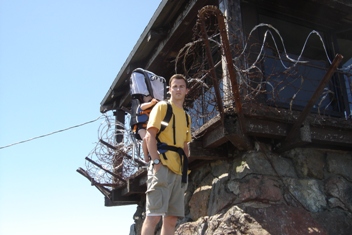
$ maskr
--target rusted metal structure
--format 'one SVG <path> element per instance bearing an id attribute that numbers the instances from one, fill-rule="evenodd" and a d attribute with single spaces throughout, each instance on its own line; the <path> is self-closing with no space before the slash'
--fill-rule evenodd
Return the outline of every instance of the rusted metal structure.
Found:
<path id="1" fill-rule="evenodd" d="M 351 94 L 352 80 L 352 3 L 340 0 L 269 1 L 261 0 L 187 0 L 171 1 L 163 0 L 101 102 L 100 112 L 105 113 L 112 110 L 117 121 L 121 123 L 125 123 L 125 114 L 130 109 L 129 77 L 133 69 L 141 67 L 168 78 L 176 72 L 183 73 L 190 79 L 191 91 L 186 103 L 192 115 L 193 131 L 194 140 L 191 144 L 190 168 L 200 167 L 203 162 L 226 157 L 229 151 L 236 149 L 240 151 L 252 150 L 257 140 L 271 143 L 273 151 L 281 152 L 297 147 L 305 146 L 336 149 L 352 150 L 352 98 Z M 88 179 L 105 195 L 105 206 L 114 206 L 138 203 L 144 198 L 146 175 L 143 170 L 131 177 L 125 178 L 114 172 L 109 172 L 118 182 L 99 183 L 82 168 L 77 171 Z M 101 140 L 103 144 L 117 152 L 116 146 Z M 309 38 L 309 31 L 320 36 L 315 39 Z M 123 142 L 122 135 L 117 135 L 116 143 Z M 99 168 L 105 168 L 92 160 L 86 159 Z M 207 98 L 210 92 L 212 98 Z"/>

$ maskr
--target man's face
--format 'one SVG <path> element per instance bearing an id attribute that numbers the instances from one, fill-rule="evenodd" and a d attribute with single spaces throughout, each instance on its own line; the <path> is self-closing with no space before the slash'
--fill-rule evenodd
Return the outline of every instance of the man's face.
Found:
<path id="1" fill-rule="evenodd" d="M 188 92 L 188 90 L 186 86 L 186 82 L 182 79 L 173 79 L 170 86 L 169 90 L 171 94 L 171 97 L 173 97 L 173 99 L 179 99 L 183 100 Z"/>

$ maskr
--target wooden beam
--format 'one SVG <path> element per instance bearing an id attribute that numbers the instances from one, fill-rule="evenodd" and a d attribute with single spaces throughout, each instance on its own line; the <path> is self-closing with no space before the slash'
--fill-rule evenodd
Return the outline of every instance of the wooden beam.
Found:
<path id="1" fill-rule="evenodd" d="M 128 179 L 125 186 L 119 189 L 121 197 L 122 196 L 127 196 L 135 194 L 144 194 L 146 190 L 147 172 L 147 170 L 144 170 L 137 175 L 136 175 Z"/>
<path id="2" fill-rule="evenodd" d="M 146 191 L 146 185 L 143 186 L 141 185 L 139 180 L 135 179 L 128 179 L 126 183 L 127 183 L 125 187 L 121 190 L 120 195 L 125 196 L 127 196 L 135 194 L 144 194 Z"/>
<path id="3" fill-rule="evenodd" d="M 117 198 L 113 198 L 115 199 L 113 200 L 107 197 L 105 197 L 105 204 L 104 204 L 106 207 L 117 206 L 129 205 L 138 204 L 141 199 L 142 198 L 138 195 L 134 195 L 132 199 L 132 197 L 128 197 L 126 201 L 125 198 L 121 197 Z M 119 200 L 116 200 L 117 199 Z"/>
<path id="4" fill-rule="evenodd" d="M 190 150 L 190 154 L 189 163 L 190 163 L 196 160 L 215 160 L 222 159 L 226 158 L 227 154 L 227 149 L 225 148 L 204 148 L 203 145 L 202 141 L 198 140 L 194 140 L 189 144 Z"/>
<path id="5" fill-rule="evenodd" d="M 224 121 L 225 136 L 234 146 L 240 150 L 248 150 L 253 148 L 253 146 L 250 140 L 247 135 L 245 135 L 242 131 L 242 127 L 246 124 L 244 123 L 240 123 L 239 121 L 239 117 L 236 115 L 226 115 Z M 245 122 L 244 118 L 242 121 Z"/>
<path id="6" fill-rule="evenodd" d="M 195 133 L 191 133 L 194 135 L 195 139 L 201 138 L 203 136 L 208 132 L 215 129 L 219 128 L 219 125 L 221 125 L 221 120 L 219 115 L 217 115 L 207 122 L 202 126 L 198 129 L 193 132 Z"/>
<path id="7" fill-rule="evenodd" d="M 264 120 L 253 118 L 246 117 L 246 126 L 247 134 L 250 136 L 279 139 L 285 138 L 287 134 L 287 123 L 277 122 L 279 121 L 273 120 Z"/>
<path id="8" fill-rule="evenodd" d="M 283 143 L 281 142 L 276 146 L 274 146 L 273 150 L 276 151 L 281 152 L 286 151 L 293 148 L 302 147 L 308 144 L 312 143 L 312 141 L 310 127 L 309 123 L 305 122 L 305 124 L 300 127 L 299 130 L 295 136 L 290 139 L 292 140 L 288 143 L 290 144 L 280 145 Z"/>
<path id="9" fill-rule="evenodd" d="M 110 197 L 106 197 L 105 200 L 105 206 L 119 206 L 137 204 L 145 194 L 146 190 L 147 172 L 145 171 L 133 178 L 128 179 L 126 185 L 117 189 L 112 190 Z"/>
<path id="10" fill-rule="evenodd" d="M 241 150 L 252 149 L 252 144 L 250 140 L 247 136 L 242 133 L 242 129 L 236 115 L 225 115 L 224 122 L 224 126 L 222 126 L 221 120 L 217 118 L 217 122 L 213 124 L 210 129 L 203 132 L 202 139 L 204 148 L 212 148 L 217 147 L 229 141 L 237 148 Z"/>
<path id="11" fill-rule="evenodd" d="M 152 41 L 156 41 L 160 39 L 160 38 L 165 36 L 166 34 L 167 36 L 167 30 L 163 29 L 164 28 L 161 28 L 157 29 L 152 29 L 148 32 L 147 36 L 147 40 L 148 42 Z"/>
<path id="12" fill-rule="evenodd" d="M 340 145 L 345 148 L 352 148 L 352 126 L 340 126 L 340 123 L 336 123 L 336 126 L 325 123 L 320 125 L 314 124 L 306 120 L 303 125 L 299 129 L 299 131 L 295 138 L 291 139 L 290 145 L 285 146 L 277 145 L 279 146 L 274 146 L 274 150 L 280 152 L 285 151 L 292 148 L 306 146 L 304 145 L 311 144 L 320 145 L 322 146 L 327 145 L 333 148 L 338 149 Z M 254 118 L 247 117 L 246 119 L 247 133 L 249 136 L 269 139 L 273 139 L 280 140 L 285 138 L 287 134 L 289 129 L 293 125 L 290 123 L 286 123 L 280 122 L 276 120 L 262 120 Z"/>
<path id="13" fill-rule="evenodd" d="M 135 194 L 125 195 L 125 186 L 124 188 L 118 189 L 116 189 L 112 190 L 111 195 L 110 197 L 112 201 L 117 202 L 132 202 L 137 203 L 140 199 L 140 194 Z"/>
<path id="14" fill-rule="evenodd" d="M 225 130 L 223 126 L 219 125 L 217 129 L 207 131 L 202 137 L 203 145 L 204 148 L 213 148 L 221 145 L 227 142 L 228 140 L 225 135 Z"/>
<path id="15" fill-rule="evenodd" d="M 346 147 L 351 150 L 352 150 L 352 130 L 350 129 L 337 128 L 324 126 L 312 126 L 310 127 L 311 131 L 311 138 L 313 143 L 317 143 L 322 145 L 326 145 L 341 146 Z"/>

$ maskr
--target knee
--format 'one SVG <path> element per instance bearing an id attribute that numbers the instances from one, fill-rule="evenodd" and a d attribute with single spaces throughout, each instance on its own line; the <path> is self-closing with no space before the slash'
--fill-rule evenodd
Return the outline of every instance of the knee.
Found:
<path id="1" fill-rule="evenodd" d="M 171 227 L 175 227 L 178 219 L 178 217 L 174 216 L 166 216 L 165 215 L 164 220 L 163 222 L 165 226 Z"/>
<path id="2" fill-rule="evenodd" d="M 150 225 L 154 227 L 157 225 L 161 218 L 160 216 L 148 216 L 145 218 L 145 222 Z"/>
<path id="3" fill-rule="evenodd" d="M 149 132 L 147 132 L 142 139 L 143 140 L 143 144 L 144 142 L 145 144 L 149 141 L 150 137 L 148 133 Z"/>
<path id="4" fill-rule="evenodd" d="M 143 235 L 150 234 L 154 234 L 154 233 L 156 226 L 160 220 L 161 217 L 159 216 L 147 216 L 144 221 L 142 227 L 141 234 Z"/>
<path id="5" fill-rule="evenodd" d="M 147 136 L 144 136 L 142 139 L 142 142 L 145 146 L 147 143 Z"/>

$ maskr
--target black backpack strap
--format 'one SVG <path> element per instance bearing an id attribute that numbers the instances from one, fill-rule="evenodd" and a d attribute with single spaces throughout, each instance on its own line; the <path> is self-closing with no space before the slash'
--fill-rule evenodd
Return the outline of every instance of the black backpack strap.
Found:
<path id="1" fill-rule="evenodd" d="M 160 129 L 156 136 L 156 139 L 159 145 L 161 143 L 160 139 L 158 137 L 161 132 L 165 130 L 165 129 L 168 125 L 173 114 L 173 112 L 171 104 L 168 101 L 167 104 L 167 110 L 163 120 L 162 120 Z M 161 151 L 160 155 L 161 153 L 166 161 L 167 159 L 167 158 L 165 154 L 166 151 Z M 174 131 L 174 140 L 175 138 L 175 129 Z M 174 123 L 173 127 L 173 129 L 175 125 Z"/>
<path id="2" fill-rule="evenodd" d="M 167 103 L 167 109 L 164 119 L 162 120 L 160 130 L 158 134 L 159 136 L 159 133 L 165 130 L 165 129 L 168 125 L 170 121 L 173 114 L 173 112 L 171 104 L 168 101 Z"/>
<path id="3" fill-rule="evenodd" d="M 164 143 L 162 143 L 158 137 L 160 133 L 161 132 L 167 127 L 170 120 L 173 115 L 172 107 L 171 103 L 167 102 L 167 109 L 166 114 L 161 124 L 161 128 L 156 137 L 157 141 L 157 145 L 158 153 L 163 155 L 164 159 L 167 160 L 166 154 L 164 154 L 168 151 L 173 151 L 178 153 L 180 157 L 182 168 L 182 182 L 185 183 L 187 182 L 188 161 L 188 158 L 184 152 L 183 148 L 168 145 Z M 174 145 L 176 145 L 176 137 L 175 116 L 173 119 L 173 133 Z M 189 126 L 189 117 L 186 111 L 185 110 L 185 114 L 187 125 L 188 128 Z"/>
<path id="4" fill-rule="evenodd" d="M 170 121 L 173 114 L 172 106 L 170 102 L 167 102 L 167 110 L 164 118 L 161 123 L 160 131 L 158 132 L 157 137 L 160 133 L 161 132 L 165 130 L 165 129 L 168 125 Z M 173 120 L 173 129 L 174 129 L 173 133 L 174 140 L 174 144 L 176 144 L 175 137 L 175 117 Z M 185 112 L 185 116 L 187 124 L 187 127 L 189 127 L 189 123 L 190 123 L 188 115 L 186 111 Z"/>
<path id="5" fill-rule="evenodd" d="M 165 155 L 165 152 L 168 151 L 173 151 L 178 153 L 180 158 L 180 160 L 182 167 L 182 183 L 187 183 L 188 163 L 188 158 L 185 153 L 183 149 L 183 148 L 172 146 L 170 146 L 164 143 L 158 143 L 158 152 L 163 152 L 163 155 Z"/>

